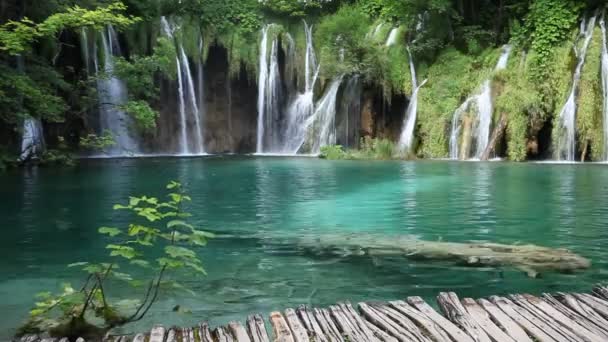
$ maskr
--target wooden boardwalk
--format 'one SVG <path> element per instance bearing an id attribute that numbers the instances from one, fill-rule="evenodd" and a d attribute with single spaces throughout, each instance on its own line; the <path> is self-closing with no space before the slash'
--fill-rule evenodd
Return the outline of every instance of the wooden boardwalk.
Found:
<path id="1" fill-rule="evenodd" d="M 608 341 L 608 287 L 597 286 L 592 293 L 566 293 L 544 294 L 540 297 L 524 294 L 505 297 L 495 296 L 485 299 L 460 298 L 454 293 L 440 293 L 437 299 L 440 313 L 419 297 L 410 297 L 406 299 L 387 302 L 370 302 L 360 303 L 357 308 L 346 302 L 323 308 L 311 308 L 304 306 L 279 312 L 270 313 L 267 324 L 262 315 L 250 315 L 245 323 L 233 322 L 212 330 L 205 322 L 194 328 L 166 328 L 158 325 L 148 333 L 131 336 L 114 336 L 105 340 L 109 342 L 304 342 L 312 341 L 323 342 L 344 342 L 401 342 L 406 341 L 425 342 L 429 341 L 446 342 L 563 342 L 567 341 L 584 342 Z M 22 341 L 60 342 L 54 339 L 39 339 L 34 336 L 27 336 Z"/>

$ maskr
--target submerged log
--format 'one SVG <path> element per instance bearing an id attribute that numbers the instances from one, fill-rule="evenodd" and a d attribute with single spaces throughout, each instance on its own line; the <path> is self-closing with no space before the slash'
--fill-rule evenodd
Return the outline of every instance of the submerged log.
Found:
<path id="1" fill-rule="evenodd" d="M 569 272 L 588 268 L 592 265 L 589 260 L 566 249 L 557 249 L 532 245 L 511 245 L 479 242 L 463 243 L 436 241 L 422 241 L 410 236 L 384 236 L 369 234 L 326 234 L 300 237 L 296 243 L 302 249 L 320 254 L 346 255 L 389 256 L 400 256 L 420 260 L 431 260 L 452 262 L 457 265 L 475 267 L 496 267 L 505 266 L 525 270 L 528 275 L 535 276 L 542 270 L 546 271 Z"/>
<path id="2" fill-rule="evenodd" d="M 505 132 L 508 122 L 506 113 L 503 112 L 498 123 L 494 129 L 491 136 L 490 140 L 486 148 L 482 154 L 480 160 L 485 161 L 489 160 L 490 156 L 496 149 L 497 144 L 502 138 Z"/>

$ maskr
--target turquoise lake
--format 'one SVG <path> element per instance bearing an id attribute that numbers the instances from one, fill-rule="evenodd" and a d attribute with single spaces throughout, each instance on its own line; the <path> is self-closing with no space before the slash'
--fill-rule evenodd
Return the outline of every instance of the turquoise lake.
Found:
<path id="1" fill-rule="evenodd" d="M 107 240 L 97 233 L 99 226 L 124 226 L 132 218 L 111 209 L 115 203 L 125 203 L 129 195 L 162 195 L 167 181 L 182 181 L 193 200 L 187 207 L 194 224 L 219 235 L 205 247 L 198 250 L 209 276 L 181 275 L 181 281 L 195 292 L 165 293 L 143 321 L 121 328 L 125 332 L 147 329 L 156 323 L 190 325 L 207 320 L 213 325 L 244 319 L 249 313 L 262 313 L 265 317 L 270 311 L 305 304 L 324 306 L 343 300 L 357 301 L 398 299 L 415 295 L 433 302 L 438 292 L 452 289 L 462 296 L 479 297 L 517 292 L 539 293 L 566 290 L 590 290 L 595 283 L 608 281 L 608 165 L 570 165 L 455 162 L 441 161 L 400 162 L 327 161 L 312 158 L 252 157 L 204 157 L 83 160 L 74 168 L 36 168 L 0 173 L 0 210 L 2 234 L 0 241 L 0 340 L 7 339 L 25 318 L 37 292 L 57 288 L 66 281 L 78 286 L 84 277 L 78 270 L 65 268 L 68 263 L 86 260 L 105 261 Z M 530 243 L 551 247 L 567 248 L 590 259 L 593 264 L 591 269 L 571 274 L 544 273 L 540 279 L 532 279 L 515 269 L 465 268 L 443 263 L 414 261 L 403 258 L 318 255 L 301 249 L 290 241 L 300 235 L 361 234 L 408 235 L 424 240 L 461 241 L 486 241 L 502 243 Z M 191 311 L 184 315 L 171 312 L 176 304 Z"/>

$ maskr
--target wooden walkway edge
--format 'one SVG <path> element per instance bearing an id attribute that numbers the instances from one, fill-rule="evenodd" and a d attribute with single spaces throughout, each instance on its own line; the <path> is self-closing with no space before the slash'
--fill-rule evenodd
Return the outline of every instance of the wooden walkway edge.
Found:
<path id="1" fill-rule="evenodd" d="M 249 316 L 244 325 L 236 321 L 212 330 L 206 322 L 192 328 L 166 328 L 157 324 L 150 332 L 129 336 L 114 336 L 106 338 L 104 342 L 307 342 L 530 342 L 597 342 L 608 341 L 608 287 L 598 285 L 589 293 L 567 293 L 545 294 L 539 297 L 526 294 L 518 294 L 505 297 L 495 296 L 485 299 L 460 298 L 453 292 L 439 294 L 437 300 L 441 313 L 418 297 L 388 302 L 362 302 L 356 308 L 348 302 L 339 303 L 328 308 L 310 308 L 305 306 L 272 312 L 267 321 L 259 314 Z M 34 335 L 22 337 L 21 342 L 67 342 L 67 339 L 42 338 Z"/>

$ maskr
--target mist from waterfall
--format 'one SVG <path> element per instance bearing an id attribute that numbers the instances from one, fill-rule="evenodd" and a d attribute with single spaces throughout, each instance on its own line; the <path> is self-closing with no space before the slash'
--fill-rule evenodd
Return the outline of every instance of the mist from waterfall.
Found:
<path id="1" fill-rule="evenodd" d="M 412 94 L 406 111 L 398 145 L 400 150 L 407 153 L 411 151 L 414 135 L 415 126 L 417 117 L 417 98 L 419 90 L 427 81 L 426 79 L 418 86 L 414 62 L 409 47 L 407 47 L 412 84 Z"/>
<path id="2" fill-rule="evenodd" d="M 574 46 L 574 51 L 578 61 L 573 75 L 571 88 L 568 99 L 559 114 L 557 143 L 555 147 L 555 156 L 558 161 L 575 161 L 576 139 L 576 129 L 577 95 L 583 66 L 585 62 L 587 51 L 592 38 L 596 20 L 596 17 L 591 17 L 587 23 L 585 19 L 581 23 L 579 37 L 583 39 L 582 49 L 578 50 L 577 45 Z"/>
<path id="3" fill-rule="evenodd" d="M 262 153 L 275 152 L 281 149 L 280 143 L 281 139 L 280 130 L 280 112 L 281 80 L 278 55 L 279 53 L 279 41 L 277 35 L 272 39 L 270 52 L 268 51 L 269 35 L 274 24 L 270 24 L 262 27 L 262 37 L 260 45 L 259 64 L 258 91 L 258 110 L 257 133 L 256 153 L 260 154 Z"/>
<path id="4" fill-rule="evenodd" d="M 602 41 L 601 64 L 601 78 L 602 84 L 603 106 L 603 125 L 604 151 L 603 160 L 608 162 L 608 43 L 608 39 L 607 35 L 604 14 L 600 21 L 600 25 L 602 33 Z"/>
<path id="5" fill-rule="evenodd" d="M 163 33 L 172 41 L 176 44 L 176 52 L 177 88 L 179 107 L 179 136 L 178 153 L 182 155 L 198 155 L 205 154 L 202 121 L 203 112 L 201 109 L 204 105 L 202 98 L 202 90 L 204 89 L 202 69 L 202 64 L 199 62 L 198 66 L 197 85 L 195 86 L 194 78 L 187 55 L 183 46 L 182 42 L 176 40 L 174 33 L 178 29 L 175 24 L 170 22 L 163 16 L 161 19 L 161 25 Z M 199 41 L 199 49 L 202 49 L 202 43 Z"/>
<path id="6" fill-rule="evenodd" d="M 487 147 L 489 140 L 493 109 L 493 105 L 491 79 L 488 79 L 483 82 L 480 92 L 466 99 L 464 103 L 454 112 L 452 122 L 449 144 L 449 155 L 451 159 L 457 159 L 461 158 L 465 159 L 469 158 L 468 151 L 459 151 L 459 137 L 461 132 L 463 115 L 473 110 L 475 111 L 475 118 L 472 131 L 472 136 L 476 141 L 476 146 L 474 154 L 474 158 L 480 158 Z M 511 49 L 511 45 L 504 45 L 500 56 L 494 69 L 495 72 L 506 68 Z"/>
<path id="7" fill-rule="evenodd" d="M 287 123 L 285 133 L 285 141 L 281 152 L 288 154 L 296 154 L 300 149 L 306 138 L 307 128 L 307 119 L 313 115 L 314 107 L 314 89 L 317 81 L 319 70 L 313 44 L 312 27 L 305 22 L 304 23 L 306 42 L 304 76 L 305 83 L 303 92 L 297 94 L 295 98 L 287 108 Z"/>
<path id="8" fill-rule="evenodd" d="M 133 131 L 133 120 L 121 107 L 125 105 L 128 100 L 127 89 L 125 83 L 114 75 L 114 56 L 122 56 L 117 34 L 110 24 L 105 29 L 100 32 L 102 47 L 102 54 L 104 59 L 103 70 L 100 70 L 96 42 L 93 55 L 94 61 L 94 67 L 98 76 L 97 83 L 99 102 L 100 130 L 111 132 L 115 141 L 115 145 L 106 149 L 105 152 L 111 156 L 128 156 L 139 152 L 138 143 Z M 101 71 L 106 75 L 99 75 Z"/>

